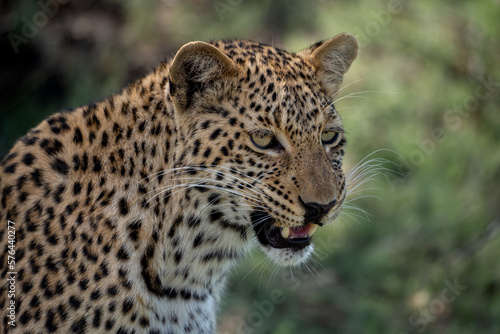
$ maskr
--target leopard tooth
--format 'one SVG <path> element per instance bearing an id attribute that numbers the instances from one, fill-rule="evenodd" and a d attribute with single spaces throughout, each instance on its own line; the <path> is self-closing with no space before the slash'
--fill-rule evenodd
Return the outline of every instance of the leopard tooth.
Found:
<path id="1" fill-rule="evenodd" d="M 315 232 L 318 227 L 318 226 L 319 225 L 315 224 L 312 223 L 310 228 L 309 231 L 309 235 L 312 236 Z"/>
<path id="2" fill-rule="evenodd" d="M 281 234 L 284 239 L 288 239 L 288 238 L 290 234 L 290 228 L 288 227 L 282 227 L 281 230 Z"/>

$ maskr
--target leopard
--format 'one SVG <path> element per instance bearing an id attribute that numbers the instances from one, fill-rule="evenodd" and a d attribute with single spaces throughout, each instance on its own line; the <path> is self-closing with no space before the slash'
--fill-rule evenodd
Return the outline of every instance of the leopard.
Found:
<path id="1" fill-rule="evenodd" d="M 352 34 L 342 33 L 295 53 L 262 43 L 238 39 L 186 43 L 174 56 L 116 94 L 97 102 L 53 114 L 18 140 L 0 163 L 0 295 L 1 333 L 213 333 L 217 331 L 217 313 L 231 269 L 255 248 L 260 248 L 266 257 L 280 266 L 294 266 L 307 261 L 314 249 L 313 234 L 327 224 L 332 224 L 341 212 L 346 195 L 346 179 L 342 166 L 346 143 L 344 126 L 334 103 L 345 74 L 358 54 L 358 42 Z"/>

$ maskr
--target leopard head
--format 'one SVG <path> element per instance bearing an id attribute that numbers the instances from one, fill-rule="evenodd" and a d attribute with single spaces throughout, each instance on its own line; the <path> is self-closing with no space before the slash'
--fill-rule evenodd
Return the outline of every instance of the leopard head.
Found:
<path id="1" fill-rule="evenodd" d="M 357 55 L 358 45 L 354 36 L 344 33 L 326 41 L 320 42 L 297 54 L 291 53 L 263 44 L 245 41 L 233 40 L 209 43 L 195 42 L 187 44 L 179 50 L 171 64 L 167 98 L 173 102 L 181 152 L 176 158 L 176 168 L 200 190 L 198 200 L 206 199 L 207 213 L 218 212 L 215 218 L 240 227 L 242 242 L 254 240 L 272 260 L 280 264 L 291 265 L 302 262 L 312 251 L 312 237 L 317 228 L 332 222 L 339 214 L 346 195 L 346 181 L 341 167 L 346 142 L 343 125 L 333 103 L 346 72 Z"/>

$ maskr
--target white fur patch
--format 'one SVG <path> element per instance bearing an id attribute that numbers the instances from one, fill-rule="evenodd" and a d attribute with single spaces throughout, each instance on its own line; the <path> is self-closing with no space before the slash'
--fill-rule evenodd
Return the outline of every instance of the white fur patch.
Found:
<path id="1" fill-rule="evenodd" d="M 275 248 L 268 246 L 264 246 L 260 245 L 260 247 L 267 256 L 277 264 L 281 266 L 293 266 L 298 265 L 302 263 L 307 260 L 313 251 L 313 246 L 312 244 L 300 250 L 295 250 L 288 248 Z"/>

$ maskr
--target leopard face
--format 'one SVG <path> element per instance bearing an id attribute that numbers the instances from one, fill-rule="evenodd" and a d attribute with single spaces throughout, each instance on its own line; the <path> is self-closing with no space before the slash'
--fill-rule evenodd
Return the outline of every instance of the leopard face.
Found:
<path id="1" fill-rule="evenodd" d="M 254 232 L 256 241 L 269 258 L 282 265 L 292 265 L 302 262 L 312 251 L 312 236 L 318 227 L 333 221 L 339 215 L 346 193 L 345 178 L 341 168 L 346 141 L 342 122 L 333 104 L 334 97 L 342 80 L 342 76 L 356 56 L 357 50 L 356 40 L 350 35 L 340 35 L 330 41 L 320 43 L 298 54 L 290 54 L 278 49 L 256 43 L 236 41 L 209 44 L 193 43 L 180 50 L 175 59 L 167 92 L 177 107 L 184 147 L 178 166 L 194 166 L 192 184 L 198 183 L 216 198 L 218 204 L 224 196 L 225 203 L 238 213 L 236 221 L 246 233 Z"/>

